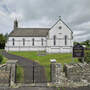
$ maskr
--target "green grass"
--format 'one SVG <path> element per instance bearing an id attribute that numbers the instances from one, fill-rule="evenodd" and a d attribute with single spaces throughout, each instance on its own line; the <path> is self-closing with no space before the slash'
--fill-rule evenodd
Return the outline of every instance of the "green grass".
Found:
<path id="1" fill-rule="evenodd" d="M 89 53 L 90 51 L 90 50 L 85 50 L 85 53 Z"/>
<path id="2" fill-rule="evenodd" d="M 18 83 L 23 82 L 24 82 L 24 71 L 22 67 L 18 65 L 17 64 L 16 73 L 16 82 L 20 82 Z"/>
<path id="3" fill-rule="evenodd" d="M 39 64 L 45 66 L 46 74 L 46 75 L 49 81 L 50 79 L 50 67 L 49 69 L 50 65 L 50 59 L 56 59 L 57 63 L 61 63 L 63 65 L 66 63 L 71 63 L 72 61 L 72 54 L 66 53 L 68 54 L 47 54 L 44 56 L 38 56 L 38 52 L 8 52 L 15 55 L 22 56 L 31 60 L 33 60 L 39 63 L 41 63 Z M 75 58 L 74 61 L 76 63 L 79 61 Z"/>
<path id="4" fill-rule="evenodd" d="M 2 61 L 1 64 L 4 64 L 9 60 L 6 58 L 4 56 Z"/>
<path id="5" fill-rule="evenodd" d="M 2 62 L 0 64 L 5 64 L 9 60 L 3 56 L 3 59 Z M 1 51 L 3 51 L 3 49 L 0 49 L 0 53 L 1 53 Z M 1 55 L 1 54 L 0 54 Z"/>
<path id="6" fill-rule="evenodd" d="M 50 63 L 50 59 L 56 59 L 57 63 L 61 63 L 62 64 L 67 63 L 71 63 L 72 61 L 72 54 L 47 54 L 44 56 L 38 56 L 38 52 L 10 52 L 8 53 L 15 54 L 16 55 L 25 57 L 31 60 L 33 60 L 41 64 L 41 65 L 48 66 Z M 77 62 L 77 59 L 75 59 L 75 62 Z"/>

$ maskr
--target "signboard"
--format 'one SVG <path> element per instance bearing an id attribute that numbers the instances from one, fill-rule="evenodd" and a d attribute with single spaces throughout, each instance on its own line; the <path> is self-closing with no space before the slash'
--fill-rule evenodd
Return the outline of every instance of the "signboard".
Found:
<path id="1" fill-rule="evenodd" d="M 79 57 L 77 58 L 81 57 L 84 57 L 84 47 L 82 45 L 78 44 L 74 46 L 73 49 L 73 57 Z"/>

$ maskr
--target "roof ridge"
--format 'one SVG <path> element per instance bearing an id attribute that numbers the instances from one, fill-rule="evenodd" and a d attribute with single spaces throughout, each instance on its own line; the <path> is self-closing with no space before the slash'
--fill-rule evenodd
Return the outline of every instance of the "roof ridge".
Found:
<path id="1" fill-rule="evenodd" d="M 51 29 L 49 28 L 16 28 L 19 29 Z"/>

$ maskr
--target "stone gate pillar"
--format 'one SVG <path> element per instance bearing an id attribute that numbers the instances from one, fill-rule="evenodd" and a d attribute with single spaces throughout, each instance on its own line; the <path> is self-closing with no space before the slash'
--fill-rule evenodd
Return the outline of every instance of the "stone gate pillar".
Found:
<path id="1" fill-rule="evenodd" d="M 16 66 L 17 60 L 8 60 L 7 63 L 7 69 L 10 70 L 10 86 L 13 86 L 15 83 L 16 69 Z"/>
<path id="2" fill-rule="evenodd" d="M 50 67 L 51 75 L 51 81 L 53 84 L 60 83 L 62 82 L 63 76 L 62 71 L 63 73 L 63 68 L 61 64 L 60 63 L 56 63 L 56 60 L 54 59 L 52 60 L 51 61 L 51 69 Z"/>
<path id="3" fill-rule="evenodd" d="M 57 82 L 56 81 L 56 76 L 55 78 L 56 73 L 55 75 L 56 71 L 56 60 L 55 59 L 51 59 L 50 62 L 51 62 L 50 67 L 50 81 L 53 83 Z"/>

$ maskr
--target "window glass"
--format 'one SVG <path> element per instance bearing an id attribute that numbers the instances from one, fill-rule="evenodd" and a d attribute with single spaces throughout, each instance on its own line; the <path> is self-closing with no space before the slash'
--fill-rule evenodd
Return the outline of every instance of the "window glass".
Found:
<path id="1" fill-rule="evenodd" d="M 65 45 L 67 45 L 67 35 L 65 35 Z"/>
<path id="2" fill-rule="evenodd" d="M 23 46 L 25 46 L 25 39 L 23 37 Z"/>
<path id="3" fill-rule="evenodd" d="M 43 39 L 41 39 L 42 47 L 43 45 Z"/>
<path id="4" fill-rule="evenodd" d="M 12 42 L 13 40 L 13 47 L 15 44 L 15 39 L 13 37 Z"/>
<path id="5" fill-rule="evenodd" d="M 32 46 L 34 46 L 34 37 L 32 40 Z"/>
<path id="6" fill-rule="evenodd" d="M 56 36 L 54 34 L 53 39 L 54 47 L 56 44 Z"/>

